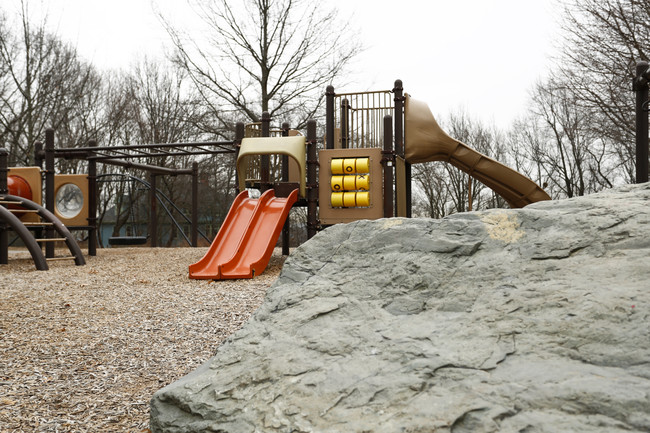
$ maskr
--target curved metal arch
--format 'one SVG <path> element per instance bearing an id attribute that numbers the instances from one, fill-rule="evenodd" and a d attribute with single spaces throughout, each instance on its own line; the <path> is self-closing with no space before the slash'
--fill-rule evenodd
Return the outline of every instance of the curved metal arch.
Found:
<path id="1" fill-rule="evenodd" d="M 65 226 L 52 212 L 30 200 L 17 196 L 6 194 L 2 196 L 5 200 L 20 202 L 19 206 L 29 210 L 36 210 L 41 217 L 46 221 L 52 223 L 53 228 L 63 237 L 70 252 L 74 256 L 75 264 L 78 266 L 85 265 L 85 259 L 81 250 L 71 233 Z"/>
<path id="2" fill-rule="evenodd" d="M 39 270 L 45 271 L 49 269 L 45 256 L 44 256 L 41 248 L 25 225 L 21 222 L 19 218 L 3 206 L 0 206 L 0 219 L 9 225 L 22 240 L 30 253 L 35 265 L 36 269 Z"/>

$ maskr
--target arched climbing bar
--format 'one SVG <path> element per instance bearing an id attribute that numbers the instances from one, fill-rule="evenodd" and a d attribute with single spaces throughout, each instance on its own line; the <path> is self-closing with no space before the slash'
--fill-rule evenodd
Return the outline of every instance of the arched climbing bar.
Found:
<path id="1" fill-rule="evenodd" d="M 63 237 L 68 248 L 77 266 L 85 265 L 85 259 L 81 250 L 71 233 L 55 215 L 43 207 L 30 200 L 17 196 L 7 194 L 0 196 L 0 199 L 13 202 L 26 209 L 37 211 L 40 217 L 45 221 L 52 224 L 52 226 L 61 237 Z M 27 230 L 22 223 L 20 225 Z"/>
<path id="2" fill-rule="evenodd" d="M 42 270 L 44 271 L 49 269 L 46 259 L 40 247 L 31 233 L 27 228 L 20 220 L 20 219 L 3 206 L 0 205 L 0 219 L 10 226 L 14 231 L 23 241 L 31 255 L 37 270 Z M 3 199 L 8 199 L 5 195 Z"/>

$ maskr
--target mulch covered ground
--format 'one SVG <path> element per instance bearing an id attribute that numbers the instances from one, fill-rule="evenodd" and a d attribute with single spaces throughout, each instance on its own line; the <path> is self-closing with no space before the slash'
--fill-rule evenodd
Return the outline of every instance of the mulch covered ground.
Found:
<path id="1" fill-rule="evenodd" d="M 279 274 L 284 259 L 277 249 L 265 273 L 251 280 L 225 281 L 188 280 L 188 265 L 200 260 L 207 248 L 152 249 L 148 248 L 99 249 L 97 257 L 87 257 L 87 266 L 75 266 L 71 263 L 53 262 L 49 271 L 36 271 L 26 252 L 10 252 L 10 265 L 0 265 L 0 432 L 147 432 L 149 423 L 149 401 L 154 392 L 193 370 L 212 356 L 221 342 L 241 326 L 261 304 L 267 289 Z"/>

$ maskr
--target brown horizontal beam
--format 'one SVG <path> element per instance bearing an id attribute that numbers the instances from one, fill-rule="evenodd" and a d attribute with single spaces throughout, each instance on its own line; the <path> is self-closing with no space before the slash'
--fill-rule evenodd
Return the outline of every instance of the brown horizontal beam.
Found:
<path id="1" fill-rule="evenodd" d="M 151 173 L 176 176 L 174 175 L 192 175 L 192 169 L 174 169 L 131 162 L 117 159 L 104 159 L 99 161 L 101 163 L 129 168 L 133 168 L 140 169 L 147 171 Z"/>

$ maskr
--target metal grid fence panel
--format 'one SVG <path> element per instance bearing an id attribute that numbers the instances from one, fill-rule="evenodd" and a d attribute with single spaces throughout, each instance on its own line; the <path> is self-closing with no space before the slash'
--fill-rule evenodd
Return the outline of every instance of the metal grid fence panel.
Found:
<path id="1" fill-rule="evenodd" d="M 340 129 L 340 140 L 342 148 L 383 148 L 383 119 L 385 115 L 394 115 L 393 94 L 389 89 L 384 91 L 375 91 L 337 94 L 334 101 L 335 105 L 335 127 Z"/>

